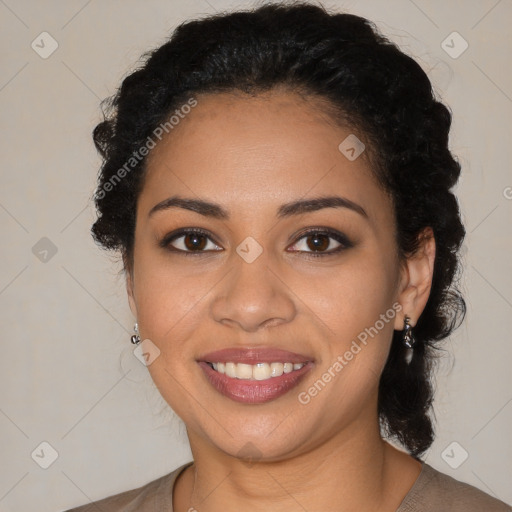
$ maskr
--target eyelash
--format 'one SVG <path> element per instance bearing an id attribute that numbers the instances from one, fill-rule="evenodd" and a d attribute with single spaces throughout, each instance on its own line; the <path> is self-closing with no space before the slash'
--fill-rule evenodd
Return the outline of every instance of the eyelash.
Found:
<path id="1" fill-rule="evenodd" d="M 328 252 L 323 252 L 293 251 L 304 253 L 313 258 L 331 256 L 339 253 L 349 248 L 353 247 L 354 244 L 343 234 L 330 229 L 320 228 L 316 228 L 305 231 L 299 234 L 293 245 L 304 238 L 316 235 L 325 235 L 333 239 L 342 245 Z M 186 251 L 170 247 L 171 242 L 189 234 L 198 234 L 206 237 L 218 245 L 211 237 L 209 233 L 199 228 L 187 228 L 167 235 L 159 242 L 159 246 L 174 253 L 180 253 L 186 256 L 196 256 L 209 251 Z"/>

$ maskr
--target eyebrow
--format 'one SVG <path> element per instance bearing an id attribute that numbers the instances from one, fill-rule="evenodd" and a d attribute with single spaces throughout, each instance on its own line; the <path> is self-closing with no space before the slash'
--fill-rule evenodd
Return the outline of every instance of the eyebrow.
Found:
<path id="1" fill-rule="evenodd" d="M 366 218 L 369 216 L 362 206 L 346 198 L 338 196 L 326 196 L 310 199 L 293 201 L 282 205 L 278 208 L 277 217 L 281 219 L 309 212 L 317 211 L 326 208 L 347 208 L 357 213 Z M 159 211 L 164 211 L 173 208 L 180 208 L 192 211 L 198 213 L 203 216 L 221 220 L 230 220 L 230 213 L 218 204 L 200 199 L 190 199 L 177 196 L 173 196 L 158 203 L 151 209 L 148 215 L 150 217 L 155 213 Z"/>

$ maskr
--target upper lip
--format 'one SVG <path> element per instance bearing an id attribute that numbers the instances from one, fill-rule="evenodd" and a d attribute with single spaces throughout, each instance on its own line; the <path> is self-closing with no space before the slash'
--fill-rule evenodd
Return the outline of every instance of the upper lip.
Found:
<path id="1" fill-rule="evenodd" d="M 255 364 L 261 362 L 271 363 L 276 362 L 304 363 L 314 360 L 307 356 L 281 349 L 273 348 L 265 348 L 259 347 L 257 348 L 229 348 L 205 354 L 196 360 L 201 361 L 214 363 L 219 362 L 230 362 L 248 364 Z"/>

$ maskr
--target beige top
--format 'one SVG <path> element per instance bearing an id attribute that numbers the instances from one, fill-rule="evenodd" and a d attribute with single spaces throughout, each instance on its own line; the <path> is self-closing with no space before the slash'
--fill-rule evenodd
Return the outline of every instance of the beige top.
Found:
<path id="1" fill-rule="evenodd" d="M 422 463 L 422 469 L 417 479 L 396 512 L 512 512 L 512 507 L 498 500 L 468 484 L 460 482 L 436 470 L 426 463 Z M 177 477 L 184 469 L 193 463 L 189 462 L 181 466 L 175 470 L 140 487 L 111 496 L 95 502 L 65 511 L 66 512 L 173 512 L 172 497 L 174 483 Z"/>

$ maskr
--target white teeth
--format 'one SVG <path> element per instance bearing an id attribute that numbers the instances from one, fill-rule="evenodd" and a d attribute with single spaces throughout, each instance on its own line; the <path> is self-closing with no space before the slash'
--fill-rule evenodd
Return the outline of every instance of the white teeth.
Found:
<path id="1" fill-rule="evenodd" d="M 247 364 L 238 363 L 236 366 L 236 377 L 240 379 L 251 379 L 253 376 L 253 369 L 251 365 Z"/>
<path id="2" fill-rule="evenodd" d="M 271 377 L 274 377 L 279 376 L 283 374 L 283 364 L 278 362 L 273 362 L 275 363 L 271 363 L 270 367 L 271 373 Z"/>
<path id="3" fill-rule="evenodd" d="M 226 362 L 226 363 L 219 362 L 217 363 L 211 363 L 214 369 L 220 373 L 225 374 L 229 377 L 245 380 L 265 380 L 274 377 L 280 376 L 284 373 L 289 373 L 295 370 L 301 369 L 306 363 L 293 363 L 287 362 L 283 363 L 279 362 L 267 363 L 259 363 L 252 365 L 241 363 Z"/>
<path id="4" fill-rule="evenodd" d="M 236 367 L 235 363 L 231 362 L 227 362 L 226 364 L 225 362 L 225 374 L 229 377 L 236 378 Z"/>
<path id="5" fill-rule="evenodd" d="M 252 375 L 253 379 L 258 380 L 263 380 L 267 379 L 271 377 L 271 372 L 270 365 L 267 363 L 259 363 L 255 365 L 253 366 L 255 367 L 251 367 Z"/>

